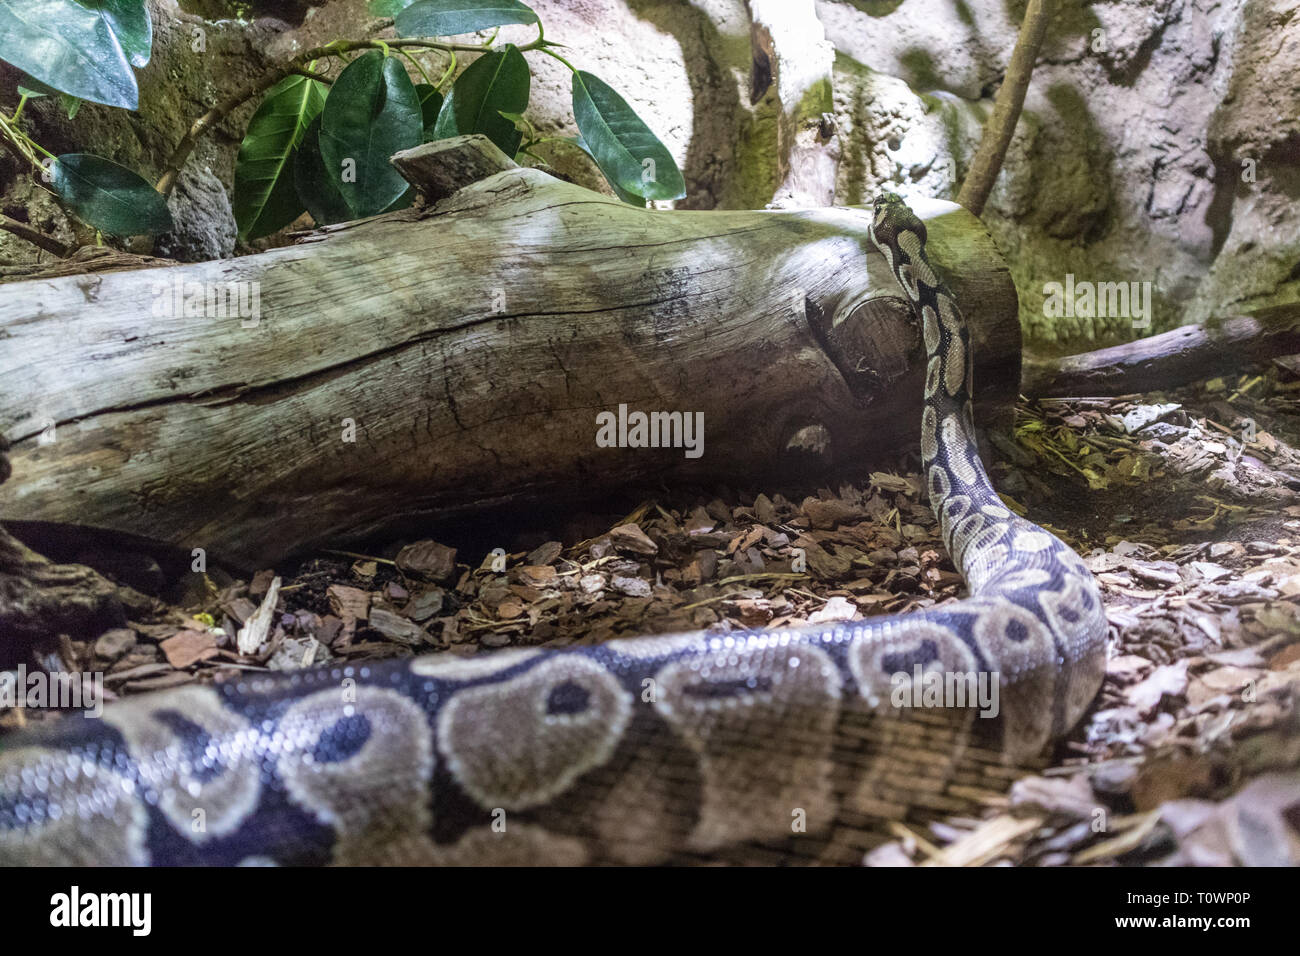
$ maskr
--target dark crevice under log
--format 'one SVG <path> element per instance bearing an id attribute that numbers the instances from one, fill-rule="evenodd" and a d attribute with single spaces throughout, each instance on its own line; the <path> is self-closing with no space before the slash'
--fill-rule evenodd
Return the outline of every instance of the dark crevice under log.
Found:
<path id="1" fill-rule="evenodd" d="M 125 624 L 129 615 L 142 616 L 156 609 L 152 599 L 112 582 L 88 566 L 53 562 L 36 553 L 0 526 L 0 639 L 0 666 L 12 666 L 21 656 L 23 648 L 58 635 L 94 636 L 106 629 Z"/>

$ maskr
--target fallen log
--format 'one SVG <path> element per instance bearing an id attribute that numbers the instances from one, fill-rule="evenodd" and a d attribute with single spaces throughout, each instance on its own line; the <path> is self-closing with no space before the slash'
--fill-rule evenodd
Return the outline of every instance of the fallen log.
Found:
<path id="1" fill-rule="evenodd" d="M 648 480 L 743 479 L 774 473 L 797 450 L 818 447 L 821 462 L 841 462 L 918 440 L 923 367 L 919 329 L 866 236 L 866 210 L 663 212 L 637 209 L 533 170 L 515 168 L 490 176 L 433 205 L 317 231 L 296 245 L 231 260 L 26 281 L 0 286 L 0 431 L 12 441 L 13 478 L 0 488 L 0 519 L 68 523 L 124 531 L 255 566 L 330 540 L 393 529 L 413 516 L 453 517 L 478 508 Z M 929 225 L 931 253 L 965 304 L 975 339 L 978 417 L 985 424 L 1008 410 L 1019 385 L 1020 338 L 1013 283 L 978 220 L 952 203 L 929 202 L 917 209 Z M 705 415 L 702 448 L 601 447 L 597 415 L 620 416 L 635 412 L 681 413 L 657 422 L 685 447 L 694 412 Z"/>
<path id="2" fill-rule="evenodd" d="M 1300 351 L 1300 304 L 1288 304 L 1262 309 L 1247 315 L 1228 317 L 1207 325 L 1190 325 L 1128 343 L 1056 359 L 1025 359 L 1022 377 L 1022 393 L 1028 397 L 1115 396 L 1173 388 L 1217 375 L 1227 374 L 1253 364 Z"/>

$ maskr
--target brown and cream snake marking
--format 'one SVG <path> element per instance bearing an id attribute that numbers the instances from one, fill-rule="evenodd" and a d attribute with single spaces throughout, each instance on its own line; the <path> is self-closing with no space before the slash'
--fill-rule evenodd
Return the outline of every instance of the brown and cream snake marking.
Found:
<path id="1" fill-rule="evenodd" d="M 902 617 L 784 631 L 637 638 L 550 652 L 522 649 L 468 660 L 437 656 L 187 688 L 111 705 L 102 720 L 66 719 L 39 733 L 5 738 L 0 756 L 0 862 L 93 864 L 376 863 L 646 863 L 666 860 L 851 861 L 860 859 L 871 819 L 894 819 L 915 808 L 943 809 L 946 785 L 978 781 L 979 766 L 1014 764 L 1070 729 L 1099 689 L 1104 665 L 1106 623 L 1094 580 L 1080 559 L 1056 537 L 1002 507 L 978 457 L 972 424 L 970 340 L 961 312 L 925 256 L 925 227 L 897 196 L 883 195 L 875 202 L 871 234 L 921 321 L 928 359 L 921 443 L 927 488 L 951 555 L 969 583 L 970 598 Z M 895 691 L 919 674 L 983 676 L 997 682 L 998 714 L 981 718 L 977 706 L 899 707 Z"/>

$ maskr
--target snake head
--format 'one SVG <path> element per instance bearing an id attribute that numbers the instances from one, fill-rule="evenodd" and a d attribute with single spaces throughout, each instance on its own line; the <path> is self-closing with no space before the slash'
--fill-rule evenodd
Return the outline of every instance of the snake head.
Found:
<path id="1" fill-rule="evenodd" d="M 886 191 L 878 194 L 873 201 L 873 231 L 878 239 L 896 247 L 899 233 L 903 231 L 909 231 L 916 234 L 922 243 L 926 241 L 927 233 L 923 223 L 898 194 Z"/>

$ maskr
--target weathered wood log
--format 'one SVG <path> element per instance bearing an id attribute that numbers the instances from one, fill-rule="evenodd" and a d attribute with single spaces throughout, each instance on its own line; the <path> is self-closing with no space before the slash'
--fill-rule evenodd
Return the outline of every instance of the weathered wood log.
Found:
<path id="1" fill-rule="evenodd" d="M 1226 374 L 1267 359 L 1300 352 L 1300 305 L 1290 304 L 1261 309 L 1248 315 L 1229 317 L 1208 325 L 1190 325 L 1128 343 L 1062 358 L 1025 360 L 1022 378 L 1022 393 L 1030 397 L 1111 396 L 1173 388 L 1220 374 Z"/>
<path id="2" fill-rule="evenodd" d="M 637 209 L 533 170 L 514 168 L 467 187 L 439 204 L 321 230 L 297 245 L 231 260 L 0 285 L 0 430 L 13 441 L 13 478 L 0 489 L 0 519 L 72 523 L 135 533 L 252 565 L 324 542 L 391 528 L 402 516 L 453 517 L 469 510 L 652 479 L 751 478 L 776 470 L 787 447 L 806 448 L 808 433 L 821 429 L 834 462 L 917 442 L 923 371 L 919 329 L 866 235 L 867 211 L 850 209 L 749 212 L 658 212 Z M 975 338 L 978 414 L 984 422 L 1008 409 L 1019 385 L 1020 335 L 1009 274 L 977 220 L 953 204 L 931 202 L 917 209 L 928 221 L 932 254 L 966 306 Z M 702 456 L 677 448 L 600 447 L 597 415 L 628 411 L 705 413 Z M 219 309 L 226 293 L 245 317 Z"/>
<path id="3" fill-rule="evenodd" d="M 138 614 L 154 611 L 154 601 L 130 588 L 113 583 L 86 566 L 75 564 L 58 564 L 36 553 L 0 526 L 0 666 L 9 667 L 19 663 L 35 642 L 67 634 L 96 634 L 108 627 L 125 623 L 127 611 Z M 9 478 L 8 441 L 0 435 L 0 486 Z"/>

